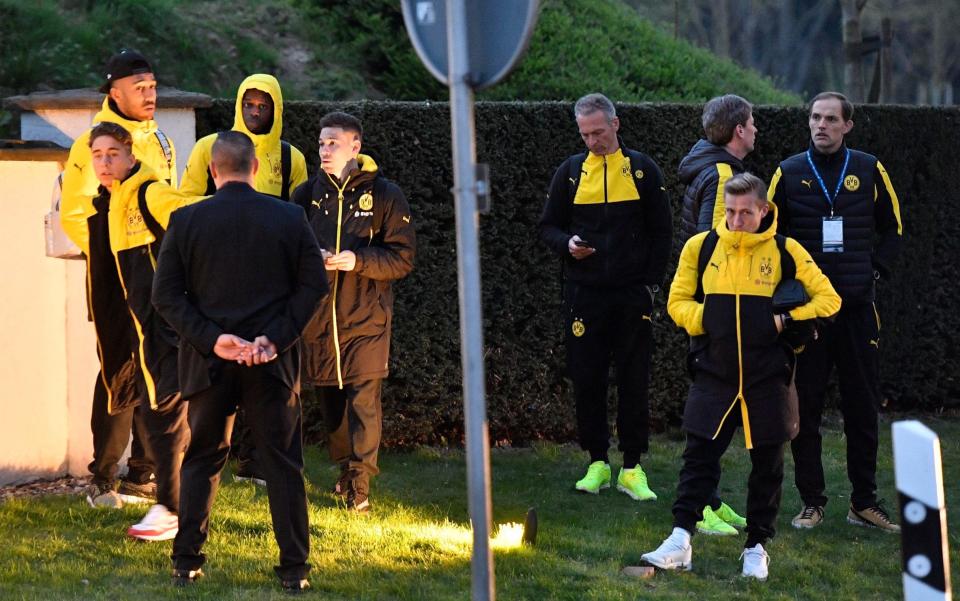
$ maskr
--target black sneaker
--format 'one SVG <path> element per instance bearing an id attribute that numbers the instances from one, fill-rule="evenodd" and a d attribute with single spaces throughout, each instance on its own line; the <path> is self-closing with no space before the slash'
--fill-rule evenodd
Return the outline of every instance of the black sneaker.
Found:
<path id="1" fill-rule="evenodd" d="M 281 587 L 284 593 L 291 595 L 299 595 L 305 593 L 310 587 L 310 582 L 304 578 L 297 580 L 281 580 Z"/>
<path id="2" fill-rule="evenodd" d="M 239 464 L 234 474 L 234 481 L 249 481 L 256 485 L 266 487 L 266 481 L 264 477 L 255 466 L 250 463 Z"/>
<path id="3" fill-rule="evenodd" d="M 152 504 L 156 503 L 156 493 L 157 487 L 156 482 L 150 481 L 143 483 L 138 483 L 125 479 L 121 479 L 119 485 L 117 492 L 123 501 L 127 503 L 148 503 Z"/>
<path id="4" fill-rule="evenodd" d="M 172 573 L 173 586 L 182 587 L 192 585 L 200 578 L 204 576 L 203 571 L 199 568 L 195 570 L 174 569 Z"/>

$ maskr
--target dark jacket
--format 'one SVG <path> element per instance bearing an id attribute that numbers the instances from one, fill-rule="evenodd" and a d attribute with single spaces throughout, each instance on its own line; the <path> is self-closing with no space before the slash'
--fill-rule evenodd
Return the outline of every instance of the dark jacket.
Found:
<path id="1" fill-rule="evenodd" d="M 684 243 L 696 233 L 708 231 L 718 226 L 724 219 L 723 185 L 731 176 L 745 171 L 742 161 L 729 153 L 725 148 L 700 139 L 681 161 L 678 172 L 679 181 L 686 186 L 681 213 L 680 244 Z"/>
<path id="2" fill-rule="evenodd" d="M 320 300 L 328 291 L 320 250 L 300 208 L 259 193 L 246 183 L 230 182 L 221 187 L 210 199 L 174 212 L 161 249 L 153 290 L 153 305 L 180 335 L 179 372 L 183 396 L 189 398 L 209 387 L 216 379 L 225 362 L 212 352 L 220 334 L 233 334 L 251 341 L 259 335 L 266 335 L 278 348 L 279 359 L 253 369 L 264 369 L 291 390 L 299 390 L 300 353 L 298 344 L 303 328 L 313 315 Z"/>
<path id="3" fill-rule="evenodd" d="M 202 199 L 181 194 L 164 182 L 159 182 L 156 174 L 147 166 L 138 163 L 124 181 L 115 181 L 109 191 L 101 186 L 92 206 L 94 211 L 85 222 L 82 235 L 89 243 L 87 262 L 88 274 L 88 306 L 93 319 L 103 380 L 107 393 L 108 412 L 115 413 L 138 403 L 141 398 L 146 398 L 153 409 L 175 398 L 179 390 L 176 363 L 177 337 L 168 324 L 156 314 L 150 301 L 156 258 L 169 216 L 176 209 Z"/>
<path id="4" fill-rule="evenodd" d="M 562 259 L 566 279 L 579 284 L 603 287 L 617 287 L 635 285 L 659 285 L 663 283 L 672 240 L 672 217 L 660 170 L 654 162 L 644 154 L 624 148 L 621 143 L 620 149 L 611 155 L 580 154 L 572 156 L 562 163 L 554 175 L 539 224 L 540 239 Z M 568 241 L 575 233 L 597 251 L 585 259 L 575 260 L 568 251 Z"/>
<path id="5" fill-rule="evenodd" d="M 394 297 L 391 282 L 406 277 L 413 269 L 416 243 L 410 208 L 399 187 L 382 176 L 372 158 L 360 154 L 359 168 L 341 182 L 322 171 L 294 191 L 292 201 L 305 209 L 312 229 L 321 247 L 334 254 L 348 250 L 356 254 L 356 264 L 353 271 L 326 271 L 332 293 L 324 299 L 315 317 L 304 332 L 306 350 L 304 374 L 307 380 L 318 386 L 339 386 L 343 384 L 383 378 L 388 375 L 388 362 Z"/>
<path id="6" fill-rule="evenodd" d="M 808 162 L 806 152 L 794 155 L 782 162 L 771 181 L 769 198 L 778 206 L 780 231 L 794 238 L 803 245 L 828 277 L 848 307 L 873 302 L 875 295 L 874 284 L 876 277 L 888 276 L 899 251 L 902 232 L 899 201 L 885 169 L 874 156 L 852 149 L 845 177 L 832 209 Z M 830 194 L 835 192 L 847 149 L 845 145 L 832 155 L 823 155 L 810 144 L 810 153 Z M 843 252 L 823 252 L 823 219 L 832 215 L 843 217 Z"/>
<path id="7" fill-rule="evenodd" d="M 688 394 L 683 417 L 684 429 L 701 437 L 715 438 L 732 411 L 740 411 L 747 447 L 782 443 L 793 438 L 799 427 L 797 399 L 792 377 L 795 360 L 793 350 L 780 339 L 775 324 L 771 297 L 782 276 L 780 252 L 775 239 L 776 228 L 775 207 L 770 211 L 757 233 L 730 232 L 722 220 L 717 229 L 719 239 L 702 275 L 703 302 L 696 301 L 699 255 L 707 232 L 693 236 L 684 246 L 670 290 L 667 307 L 670 317 L 692 337 L 701 337 L 702 344 L 693 350 L 694 381 Z M 797 321 L 831 316 L 839 310 L 841 301 L 828 280 L 801 245 L 788 237 L 784 246 L 796 265 L 796 279 L 802 283 L 811 299 L 808 303 L 790 311 L 790 316 Z"/>

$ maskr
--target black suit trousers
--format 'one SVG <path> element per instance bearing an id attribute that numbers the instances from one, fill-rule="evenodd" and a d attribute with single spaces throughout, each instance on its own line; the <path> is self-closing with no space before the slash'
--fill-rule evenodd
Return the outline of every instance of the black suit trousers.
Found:
<path id="1" fill-rule="evenodd" d="M 262 366 L 247 367 L 225 362 L 214 385 L 189 399 L 189 419 L 192 435 L 182 468 L 179 531 L 175 539 L 172 558 L 175 568 L 193 570 L 203 565 L 205 558 L 201 550 L 208 535 L 209 519 L 220 476 L 230 449 L 232 428 L 238 405 L 247 415 L 265 477 L 274 533 L 280 550 L 280 563 L 274 569 L 282 580 L 298 580 L 308 574 L 309 539 L 307 505 L 303 473 L 302 418 L 299 395 L 285 386 Z"/>

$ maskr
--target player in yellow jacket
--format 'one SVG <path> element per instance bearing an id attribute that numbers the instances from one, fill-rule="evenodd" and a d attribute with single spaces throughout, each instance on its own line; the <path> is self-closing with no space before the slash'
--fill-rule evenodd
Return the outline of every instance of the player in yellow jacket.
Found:
<path id="1" fill-rule="evenodd" d="M 129 529 L 127 534 L 143 540 L 166 540 L 176 535 L 179 500 L 180 463 L 188 437 L 186 404 L 180 398 L 177 367 L 177 337 L 154 309 L 150 299 L 159 246 L 171 213 L 178 208 L 202 199 L 184 195 L 159 178 L 149 167 L 138 161 L 131 152 L 132 136 L 119 124 L 107 122 L 94 127 L 89 136 L 93 167 L 100 186 L 82 221 L 71 221 L 66 232 L 72 239 L 87 241 L 80 246 L 87 258 L 88 302 L 96 333 L 102 383 L 107 395 L 108 412 L 118 403 L 134 400 L 133 420 L 144 441 L 147 454 L 154 462 L 157 482 L 156 502 L 142 521 Z"/>
<path id="2" fill-rule="evenodd" d="M 300 150 L 281 139 L 283 122 L 283 101 L 280 85 L 276 78 L 267 74 L 255 74 L 246 78 L 241 84 L 237 93 L 234 124 L 232 129 L 247 134 L 253 142 L 260 167 L 255 180 L 255 191 L 288 200 L 293 190 L 307 179 L 307 170 L 304 155 Z M 209 171 L 212 146 L 218 134 L 211 134 L 198 140 L 189 157 L 180 190 L 191 195 L 207 195 L 216 192 Z"/>
<path id="3" fill-rule="evenodd" d="M 784 445 L 797 434 L 799 420 L 796 390 L 794 386 L 796 335 L 813 319 L 831 317 L 839 311 L 842 300 L 806 250 L 797 241 L 777 235 L 776 206 L 767 201 L 764 182 L 750 173 L 735 175 L 724 184 L 725 220 L 714 230 L 695 235 L 684 245 L 666 306 L 672 319 L 692 337 L 689 361 L 694 376 L 685 405 L 683 425 L 687 438 L 673 511 L 674 532 L 654 551 L 641 558 L 660 569 L 690 569 L 692 563 L 691 538 L 706 502 L 715 491 L 721 474 L 720 459 L 741 424 L 753 467 L 748 481 L 746 538 L 742 576 L 767 579 L 769 558 L 764 546 L 773 535 L 782 492 Z M 804 291 L 789 310 L 774 303 L 775 292 L 782 281 L 797 279 Z"/>
<path id="4" fill-rule="evenodd" d="M 300 150 L 281 139 L 283 122 L 283 102 L 280 84 L 274 76 L 266 74 L 254 74 L 246 78 L 238 88 L 233 129 L 251 137 L 260 166 L 255 176 L 254 187 L 257 192 L 274 196 L 283 200 L 289 200 L 295 188 L 307 180 L 307 170 L 304 155 Z M 189 157 L 180 188 L 181 192 L 192 195 L 212 195 L 216 190 L 209 168 L 212 147 L 218 134 L 214 133 L 198 140 Z M 231 453 L 238 461 L 235 473 L 236 479 L 249 480 L 264 486 L 266 481 L 257 461 L 257 455 L 252 433 L 241 410 L 234 425 Z"/>
<path id="5" fill-rule="evenodd" d="M 141 502 L 155 497 L 156 484 L 150 480 L 155 468 L 145 456 L 139 433 L 135 431 L 127 475 L 119 483 L 119 490 L 115 490 L 117 467 L 130 438 L 134 406 L 141 398 L 130 388 L 117 389 L 110 399 L 101 374 L 95 383 L 91 414 L 91 427 L 93 438 L 93 458 L 88 467 L 92 474 L 92 485 L 87 492 L 87 500 L 92 505 L 118 507 L 122 505 L 121 496 L 125 501 Z M 105 82 L 99 90 L 106 94 L 101 109 L 94 117 L 93 124 L 116 123 L 131 135 L 133 155 L 159 177 L 176 187 L 177 178 L 175 149 L 171 140 L 159 129 L 154 119 L 157 98 L 155 74 L 148 60 L 135 50 L 123 50 L 110 57 L 105 69 Z M 71 149 L 63 174 L 61 200 L 61 222 L 64 230 L 81 249 L 89 248 L 86 219 L 93 211 L 94 198 L 98 196 L 100 184 L 92 160 L 88 131 L 76 139 Z"/>

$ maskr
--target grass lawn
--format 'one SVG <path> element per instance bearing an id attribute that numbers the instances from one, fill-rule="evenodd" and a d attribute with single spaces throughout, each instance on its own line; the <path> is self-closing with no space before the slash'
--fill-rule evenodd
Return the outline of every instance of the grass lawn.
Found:
<path id="1" fill-rule="evenodd" d="M 536 506 L 540 517 L 539 539 L 535 549 L 494 544 L 498 598 L 507 600 L 734 599 L 889 600 L 901 597 L 899 537 L 846 525 L 845 516 L 848 505 L 842 433 L 833 422 L 825 434 L 825 463 L 830 497 L 825 524 L 814 531 L 795 532 L 788 522 L 799 506 L 789 458 L 778 535 L 769 546 L 771 578 L 764 584 L 739 578 L 742 538 L 694 537 L 694 572 L 658 575 L 651 580 L 634 580 L 619 573 L 669 534 L 673 498 L 683 442 L 676 437 L 656 436 L 644 465 L 659 501 L 640 504 L 611 489 L 597 497 L 575 493 L 571 486 L 585 466 L 585 457 L 573 446 L 543 445 L 530 449 L 493 451 L 494 520 L 497 524 L 521 521 L 528 507 Z M 21 498 L 0 504 L 0 599 L 283 599 L 271 568 L 277 557 L 264 490 L 247 483 L 228 483 L 220 489 L 211 524 L 205 579 L 191 589 L 173 589 L 168 581 L 170 543 L 138 543 L 124 537 L 125 528 L 140 517 L 144 508 L 129 506 L 121 510 L 92 509 L 78 497 Z M 306 459 L 312 536 L 313 591 L 307 598 L 337 599 L 424 600 L 469 599 L 471 574 L 463 452 L 431 449 L 384 453 L 372 493 L 375 513 L 365 516 L 348 515 L 326 491 L 336 477 L 322 449 L 310 448 Z M 960 513 L 957 509 L 960 477 L 960 420 L 924 419 L 941 437 L 950 522 L 956 526 L 950 536 L 954 583 L 960 582 Z M 737 509 L 744 509 L 749 457 L 736 440 L 725 458 L 721 495 Z M 878 484 L 892 514 L 897 512 L 888 421 L 883 423 Z M 616 474 L 620 457 L 611 457 Z"/>

